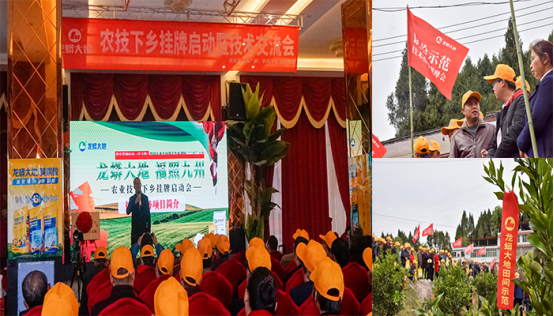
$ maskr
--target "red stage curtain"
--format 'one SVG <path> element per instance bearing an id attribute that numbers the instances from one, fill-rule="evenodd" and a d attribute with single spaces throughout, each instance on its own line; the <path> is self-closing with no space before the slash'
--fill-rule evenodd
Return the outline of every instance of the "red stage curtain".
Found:
<path id="1" fill-rule="evenodd" d="M 346 212 L 347 226 L 351 225 L 350 212 L 349 181 L 348 178 L 348 159 L 346 151 L 347 145 L 346 129 L 342 128 L 338 123 L 334 115 L 335 114 L 330 114 L 327 122 L 329 130 L 329 135 L 335 170 L 336 175 L 342 202 Z M 343 232 L 337 232 L 339 235 Z"/>
<path id="2" fill-rule="evenodd" d="M 297 77 L 274 77 L 274 88 L 273 93 L 280 115 L 286 120 L 293 120 L 296 115 L 297 114 L 302 95 L 303 82 L 303 78 Z"/>
<path id="3" fill-rule="evenodd" d="M 316 121 L 320 121 L 324 118 L 327 111 L 332 89 L 331 88 L 331 79 L 323 78 L 324 79 L 316 78 L 307 78 L 303 80 L 303 93 L 307 108 L 310 114 Z"/>
<path id="4" fill-rule="evenodd" d="M 270 103 L 273 96 L 273 77 L 248 76 L 241 76 L 241 82 L 250 84 L 252 90 L 255 91 L 256 87 L 259 82 L 260 86 L 260 91 L 259 89 L 260 96 L 263 95 L 262 107 L 268 106 Z"/>
<path id="5" fill-rule="evenodd" d="M 282 160 L 282 177 L 283 243 L 288 247 L 293 244 L 292 236 L 297 228 L 305 228 L 313 239 L 320 234 L 324 234 L 331 229 L 331 220 L 329 216 L 328 190 L 326 160 L 325 129 L 314 129 L 305 114 L 301 114 L 296 126 L 283 134 L 282 139 L 290 143 L 289 154 Z"/>
<path id="6" fill-rule="evenodd" d="M 154 108 L 161 119 L 167 120 L 174 114 L 179 102 L 182 92 L 182 80 L 180 75 L 149 75 L 149 81 L 148 92 L 152 101 Z"/>
<path id="7" fill-rule="evenodd" d="M 148 75 L 132 74 L 121 74 L 119 75 L 114 75 L 113 78 L 114 87 L 113 91 L 120 109 L 120 110 L 124 117 L 130 120 L 134 120 L 138 117 L 142 110 L 148 93 Z"/>
<path id="8" fill-rule="evenodd" d="M 112 95 L 116 98 L 121 114 L 128 120 L 136 120 L 144 109 L 146 97 L 150 96 L 153 107 L 159 119 L 167 120 L 173 117 L 182 96 L 186 103 L 187 109 L 194 120 L 201 120 L 204 116 L 210 104 L 215 120 L 221 120 L 221 97 L 220 76 L 214 75 L 156 75 L 134 74 L 105 74 L 71 73 L 71 94 L 72 120 L 78 120 L 82 110 L 83 101 L 88 113 L 93 120 L 101 120 L 107 115 Z M 150 120 L 155 118 L 150 111 L 146 109 L 144 120 Z M 113 111 L 109 116 L 111 120 L 120 118 Z M 181 112 L 177 118 L 182 118 Z"/>
<path id="9" fill-rule="evenodd" d="M 332 95 L 339 118 L 343 121 L 346 120 L 346 95 L 345 80 L 342 76 L 341 78 L 332 78 L 331 81 L 332 91 Z"/>

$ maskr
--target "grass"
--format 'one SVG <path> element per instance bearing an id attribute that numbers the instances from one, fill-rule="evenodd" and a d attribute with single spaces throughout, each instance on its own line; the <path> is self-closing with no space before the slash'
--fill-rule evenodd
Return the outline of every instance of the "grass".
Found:
<path id="1" fill-rule="evenodd" d="M 157 237 L 160 244 L 167 249 L 175 250 L 175 244 L 179 243 L 185 238 L 190 238 L 194 236 L 198 233 L 207 234 L 209 226 L 213 224 L 213 213 L 216 211 L 229 211 L 226 209 L 211 209 L 209 210 L 161 213 L 151 213 L 152 231 Z M 109 232 L 108 243 L 108 253 L 110 253 L 119 246 L 130 247 L 131 221 L 131 217 L 123 217 L 125 218 L 102 219 L 100 222 L 100 228 Z"/>
<path id="2" fill-rule="evenodd" d="M 399 316 L 413 316 L 414 314 L 413 309 L 417 309 L 422 308 L 422 304 L 419 300 L 418 296 L 414 289 L 410 286 L 411 281 L 407 280 L 409 281 L 406 284 L 406 300 L 404 304 L 404 308 L 402 309 L 398 315 Z"/>

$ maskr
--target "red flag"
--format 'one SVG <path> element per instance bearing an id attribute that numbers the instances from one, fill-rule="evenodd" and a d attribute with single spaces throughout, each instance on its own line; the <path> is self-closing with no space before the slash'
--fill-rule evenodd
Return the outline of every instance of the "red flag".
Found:
<path id="1" fill-rule="evenodd" d="M 420 230 L 420 224 L 418 224 L 418 227 L 414 235 L 413 239 L 413 243 L 415 244 L 417 240 L 418 238 L 419 240 Z"/>
<path id="2" fill-rule="evenodd" d="M 518 202 L 515 193 L 513 192 L 505 192 L 502 209 L 501 235 L 500 246 L 500 251 L 497 290 L 497 305 L 499 309 L 512 309 L 514 296 L 514 283 L 509 280 L 515 279 L 515 270 L 517 247 L 519 220 L 519 211 Z"/>
<path id="3" fill-rule="evenodd" d="M 460 238 L 453 243 L 452 246 L 453 248 L 462 247 L 462 237 Z"/>
<path id="4" fill-rule="evenodd" d="M 491 272 L 494 267 L 495 261 L 495 259 L 497 258 L 493 258 L 491 262 Z"/>
<path id="5" fill-rule="evenodd" d="M 407 10 L 408 22 L 408 66 L 412 67 L 436 85 L 438 89 L 447 99 L 451 100 L 452 90 L 461 66 L 468 52 L 467 48 L 445 35 L 423 20 L 413 15 L 409 9 Z"/>
<path id="6" fill-rule="evenodd" d="M 483 248 L 478 251 L 477 250 L 477 255 L 485 255 L 486 251 L 486 249 L 484 246 Z"/>
<path id="7" fill-rule="evenodd" d="M 423 237 L 426 236 L 433 235 L 433 225 L 432 223 L 429 227 L 424 230 L 421 236 Z"/>
<path id="8" fill-rule="evenodd" d="M 473 248 L 473 244 L 470 245 L 466 247 L 465 246 L 464 253 L 472 253 L 474 249 Z"/>
<path id="9" fill-rule="evenodd" d="M 372 134 L 372 158 L 381 158 L 386 154 L 387 150 L 381 143 L 377 138 L 376 136 Z"/>

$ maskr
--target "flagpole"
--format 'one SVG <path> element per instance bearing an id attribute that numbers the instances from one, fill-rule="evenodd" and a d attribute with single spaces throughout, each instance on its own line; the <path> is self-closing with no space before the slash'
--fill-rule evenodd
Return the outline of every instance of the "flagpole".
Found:
<path id="1" fill-rule="evenodd" d="M 408 66 L 409 70 L 409 84 L 410 104 L 410 119 L 411 139 L 411 148 L 412 158 L 414 158 L 414 138 L 413 119 L 413 110 L 412 95 L 412 91 L 411 72 L 411 68 L 412 67 Z"/>
<path id="2" fill-rule="evenodd" d="M 522 84 L 522 88 L 524 99 L 529 128 L 531 141 L 532 143 L 533 154 L 535 158 L 539 158 L 538 152 L 535 135 L 534 127 L 532 119 L 528 96 L 526 92 L 526 84 L 525 80 L 523 60 L 522 53 L 517 30 L 514 9 L 513 4 L 513 0 L 510 0 L 510 4 L 512 23 L 516 44 L 518 60 L 521 79 Z"/>

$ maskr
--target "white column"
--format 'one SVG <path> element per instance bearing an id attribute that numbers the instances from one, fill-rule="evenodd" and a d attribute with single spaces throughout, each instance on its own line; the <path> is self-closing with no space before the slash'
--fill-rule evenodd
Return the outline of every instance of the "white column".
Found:
<path id="1" fill-rule="evenodd" d="M 280 246 L 283 242 L 282 235 L 282 210 L 276 207 L 271 211 L 269 218 L 269 223 L 270 235 L 274 235 L 278 240 Z M 278 190 L 279 192 L 272 194 L 272 202 L 282 207 L 282 192 L 281 194 L 282 186 L 282 161 L 278 161 L 274 166 L 273 182 L 272 186 Z M 281 128 L 280 120 L 277 120 L 277 129 Z"/>

